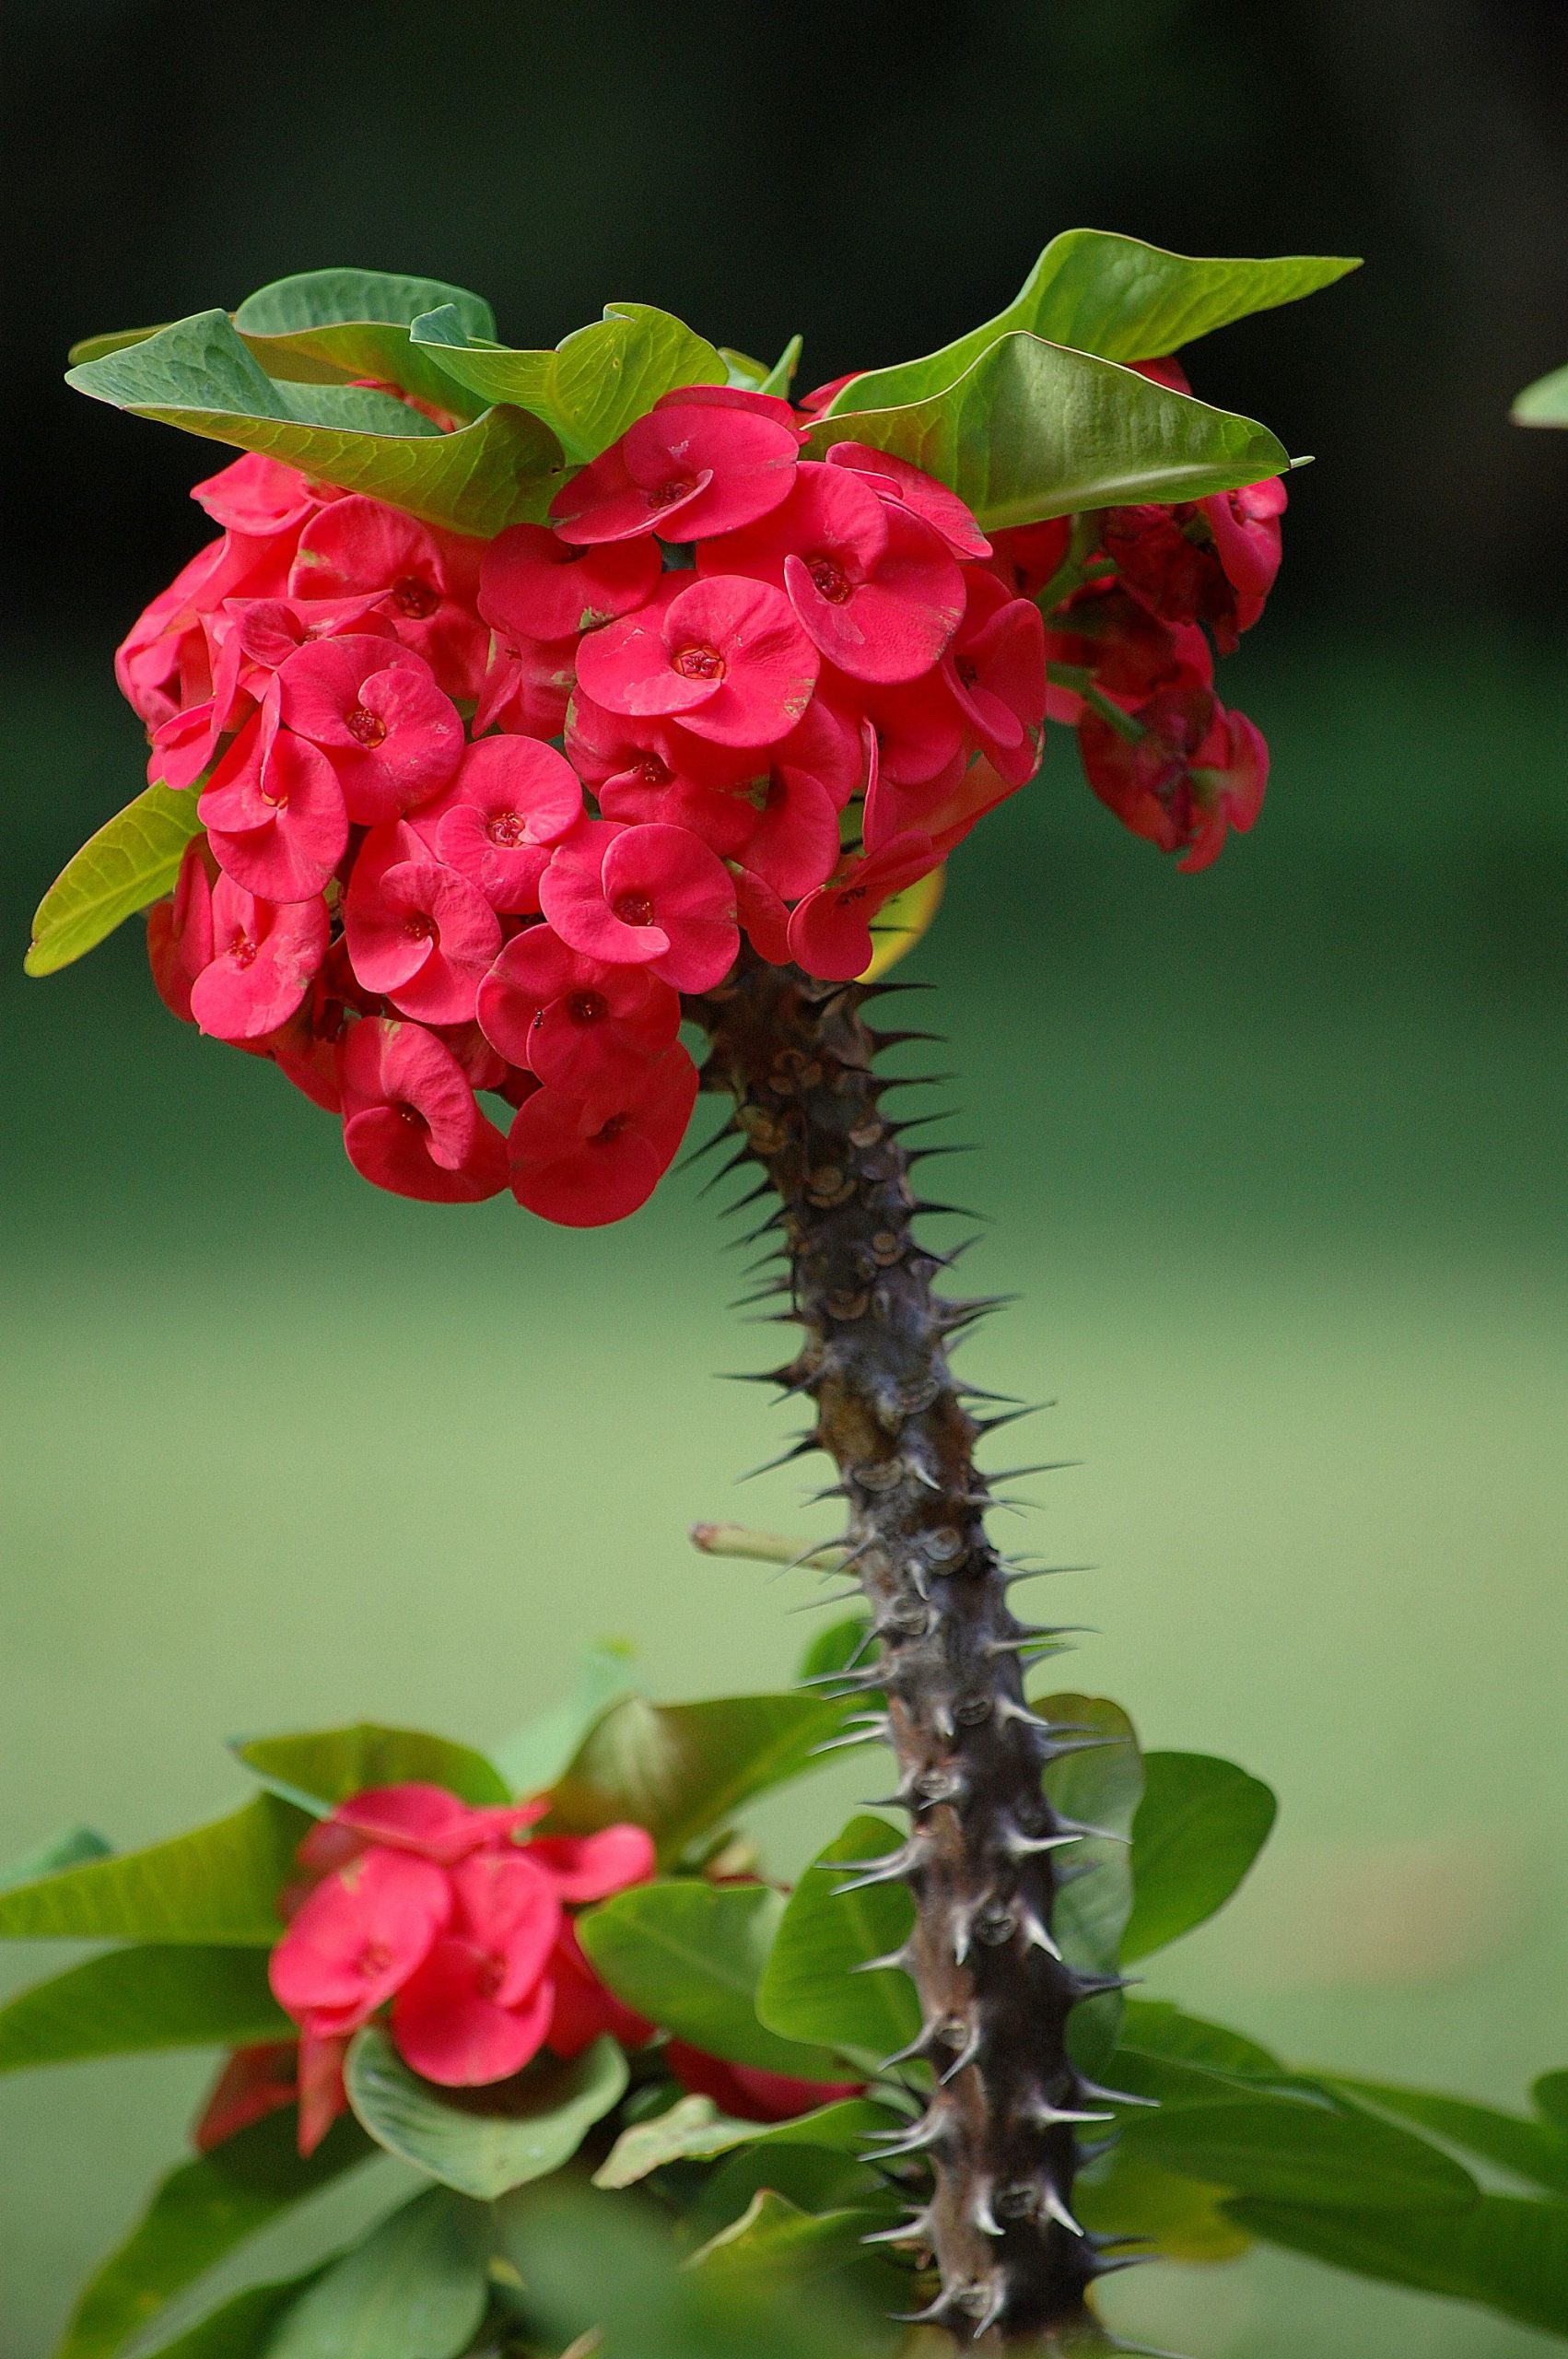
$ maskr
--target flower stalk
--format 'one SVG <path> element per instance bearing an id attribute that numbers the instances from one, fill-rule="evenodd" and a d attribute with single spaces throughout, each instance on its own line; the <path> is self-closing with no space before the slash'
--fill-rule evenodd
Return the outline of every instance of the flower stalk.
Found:
<path id="1" fill-rule="evenodd" d="M 868 1602 L 877 1659 L 848 1680 L 869 1696 L 863 1735 L 892 1746 L 908 1838 L 858 1881 L 903 1881 L 916 1901 L 913 1932 L 894 1960 L 915 1979 L 924 2020 L 911 2054 L 931 2066 L 934 2084 L 922 2118 L 895 2149 L 930 2161 L 930 2189 L 903 2239 L 933 2254 L 941 2286 L 922 2318 L 967 2342 L 1067 2342 L 1093 2326 L 1085 2295 L 1109 2263 L 1072 2214 L 1084 2130 L 1107 2118 L 1068 2052 L 1067 2023 L 1079 2001 L 1107 1986 L 1062 1960 L 1051 1929 L 1064 1859 L 1083 1830 L 1057 1815 L 1043 1790 L 1042 1771 L 1079 1741 L 1030 1710 L 1023 1681 L 1029 1656 L 1057 1634 L 1020 1623 L 1008 1604 L 1012 1573 L 985 1533 L 989 1488 L 974 1458 L 988 1426 L 949 1364 L 949 1346 L 991 1306 L 935 1294 L 942 1258 L 917 1240 L 916 1163 L 883 1107 L 876 1052 L 905 1035 L 875 1032 L 863 1013 L 876 988 L 830 983 L 753 959 L 695 1007 L 712 1040 L 704 1082 L 734 1094 L 740 1156 L 758 1163 L 780 1203 L 775 1217 L 788 1267 L 778 1287 L 805 1339 L 775 1380 L 813 1403 L 816 1421 L 800 1445 L 832 1456 L 848 1512 L 844 1558 Z"/>

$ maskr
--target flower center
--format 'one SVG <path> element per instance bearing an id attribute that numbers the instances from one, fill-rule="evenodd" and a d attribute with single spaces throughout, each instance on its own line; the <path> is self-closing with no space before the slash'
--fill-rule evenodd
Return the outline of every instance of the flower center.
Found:
<path id="1" fill-rule="evenodd" d="M 506 1960 L 498 1955 L 493 1954 L 486 1957 L 479 1966 L 475 1976 L 475 1987 L 480 1996 L 493 2001 L 499 1992 L 506 1975 Z"/>
<path id="2" fill-rule="evenodd" d="M 385 724 L 380 716 L 362 704 L 357 704 L 345 715 L 345 726 L 356 742 L 367 749 L 375 748 L 383 743 L 387 734 Z"/>
<path id="3" fill-rule="evenodd" d="M 673 658 L 673 669 L 687 678 L 718 682 L 723 679 L 725 673 L 724 660 L 717 651 L 708 646 L 699 645 L 681 650 Z"/>
<path id="4" fill-rule="evenodd" d="M 618 1113 L 609 1118 L 597 1133 L 593 1134 L 592 1143 L 606 1145 L 613 1144 L 626 1128 L 629 1118 L 625 1113 Z"/>
<path id="5" fill-rule="evenodd" d="M 652 924 L 654 921 L 654 907 L 651 899 L 647 894 L 629 892 L 619 897 L 613 905 L 613 914 L 622 922 L 629 926 L 643 927 Z"/>
<path id="6" fill-rule="evenodd" d="M 431 940 L 437 935 L 436 921 L 428 912 L 413 911 L 406 914 L 403 921 L 402 931 L 405 937 L 412 941 Z"/>
<path id="7" fill-rule="evenodd" d="M 527 825 L 525 816 L 512 809 L 491 814 L 486 823 L 486 834 L 491 842 L 503 848 L 515 848 L 525 839 Z"/>
<path id="8" fill-rule="evenodd" d="M 965 687 L 973 688 L 978 681 L 978 671 L 977 666 L 968 657 L 959 656 L 954 659 L 954 667 L 960 680 Z"/>
<path id="9" fill-rule="evenodd" d="M 608 1002 L 600 994 L 588 989 L 570 993 L 567 1001 L 567 1011 L 573 1022 L 583 1025 L 591 1025 L 604 1018 L 609 1014 Z"/>
<path id="10" fill-rule="evenodd" d="M 401 614 L 412 619 L 426 619 L 435 612 L 439 603 L 439 594 L 429 583 L 410 576 L 395 583 L 392 595 L 393 604 Z"/>
<path id="11" fill-rule="evenodd" d="M 249 968 L 257 957 L 257 947 L 254 942 L 241 931 L 237 931 L 230 945 L 229 955 L 237 967 L 243 970 Z"/>
<path id="12" fill-rule="evenodd" d="M 383 1946 L 372 1942 L 366 1945 L 361 1951 L 357 1961 L 357 1970 L 365 1979 L 371 1979 L 385 1974 L 392 1962 L 390 1954 Z"/>
<path id="13" fill-rule="evenodd" d="M 647 494 L 648 504 L 656 511 L 666 509 L 689 496 L 696 487 L 695 477 L 676 475 L 668 479 Z"/>
<path id="14" fill-rule="evenodd" d="M 819 594 L 830 604 L 844 604 L 851 595 L 851 585 L 841 566 L 830 557 L 820 555 L 807 559 L 807 569 Z"/>
<path id="15" fill-rule="evenodd" d="M 643 756 L 636 766 L 638 775 L 645 785 L 651 788 L 661 788 L 670 783 L 673 774 L 666 763 L 656 753 L 648 753 Z"/>
<path id="16" fill-rule="evenodd" d="M 426 1119 L 417 1108 L 405 1101 L 395 1102 L 393 1109 L 402 1121 L 411 1128 L 422 1133 L 427 1133 L 428 1128 Z"/>

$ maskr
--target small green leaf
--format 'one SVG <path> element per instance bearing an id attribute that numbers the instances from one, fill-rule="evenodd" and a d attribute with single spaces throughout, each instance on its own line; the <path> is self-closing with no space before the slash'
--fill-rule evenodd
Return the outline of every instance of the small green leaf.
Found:
<path id="1" fill-rule="evenodd" d="M 1092 1871 L 1068 1884 L 1059 1896 L 1055 1915 L 1055 1933 L 1068 1962 L 1092 1973 L 1114 1972 L 1133 1895 L 1129 1842 L 1143 1788 L 1142 1761 L 1132 1723 L 1122 1708 L 1107 1699 L 1064 1692 L 1031 1701 L 1038 1715 L 1067 1731 L 1067 1743 L 1082 1732 L 1100 1741 L 1052 1762 L 1043 1781 L 1051 1804 L 1059 1814 L 1105 1832 L 1074 1844 L 1068 1855 L 1073 1866 L 1084 1865 Z"/>
<path id="2" fill-rule="evenodd" d="M 785 398 L 789 396 L 802 354 L 803 339 L 798 332 L 791 337 L 773 367 L 762 378 L 757 389 L 763 393 Z"/>
<path id="3" fill-rule="evenodd" d="M 369 2237 L 331 2266 L 287 2310 L 267 2346 L 267 2359 L 454 2359 L 476 2330 L 488 2303 L 488 2259 L 482 2214 L 445 2189 L 431 2189 L 391 2215 Z"/>
<path id="4" fill-rule="evenodd" d="M 309 1809 L 329 1807 L 364 1790 L 408 1781 L 427 1782 L 444 1788 L 476 1807 L 504 1803 L 511 1800 L 511 1790 L 494 1764 L 473 1748 L 424 1732 L 361 1723 L 335 1730 L 238 1741 L 231 1747 L 237 1757 L 276 1793 Z"/>
<path id="5" fill-rule="evenodd" d="M 159 2345 L 150 2359 L 264 2359 L 272 2348 L 272 2331 L 299 2297 L 324 2273 L 317 2268 L 293 2279 L 244 2289 L 170 2342 Z"/>
<path id="6" fill-rule="evenodd" d="M 1568 427 L 1568 365 L 1542 377 L 1522 391 L 1514 403 L 1510 415 L 1516 424 L 1528 427 Z"/>
<path id="7" fill-rule="evenodd" d="M 1491 2162 L 1517 2177 L 1547 2190 L 1568 2194 L 1568 2137 L 1562 2127 L 1437 2093 L 1337 2074 L 1320 2076 L 1325 2086 L 1410 2122 L 1445 2142 Z"/>
<path id="8" fill-rule="evenodd" d="M 593 2179 L 594 2186 L 613 2189 L 630 2186 L 673 2161 L 708 2159 L 739 2147 L 772 2148 L 783 2144 L 797 2144 L 840 2153 L 853 2152 L 861 2140 L 887 2125 L 886 2110 L 865 2099 L 840 2100 L 771 2126 L 723 2116 L 709 2098 L 694 2095 L 681 2098 L 665 2112 L 625 2130 Z"/>
<path id="9" fill-rule="evenodd" d="M 904 405 L 837 413 L 814 426 L 807 449 L 817 458 L 837 442 L 852 440 L 895 453 L 940 478 L 965 499 L 987 531 L 1112 505 L 1189 500 L 1281 474 L 1293 464 L 1282 445 L 1258 423 L 1170 391 L 1117 364 L 1017 332 L 993 343 L 952 385 Z"/>
<path id="10" fill-rule="evenodd" d="M 805 1648 L 797 1668 L 797 1681 L 803 1684 L 826 1673 L 860 1666 L 872 1658 L 869 1623 L 863 1614 L 854 1614 L 820 1630 Z"/>
<path id="11" fill-rule="evenodd" d="M 1242 2035 L 1187 2013 L 1169 2001 L 1129 1999 L 1125 2006 L 1117 2062 L 1124 2051 L 1236 2077 L 1282 2078 L 1285 2070 L 1271 2051 Z"/>
<path id="12" fill-rule="evenodd" d="M 129 2236 L 100 2265 L 82 2292 L 53 2359 L 111 2359 L 140 2337 L 165 2308 L 227 2255 L 284 2212 L 360 2162 L 372 2151 L 356 2122 L 341 2120 L 308 2161 L 295 2150 L 295 2117 L 290 2109 L 242 2130 L 207 2156 L 185 2164 L 164 2178 Z"/>
<path id="13" fill-rule="evenodd" d="M 201 831 L 196 794 L 153 784 L 98 830 L 74 856 L 46 893 L 34 916 L 31 944 L 24 962 L 27 974 L 40 978 L 61 969 L 91 950 L 123 921 L 173 888 L 186 845 Z"/>
<path id="14" fill-rule="evenodd" d="M 842 2076 L 834 2052 L 782 2037 L 760 2023 L 756 2010 L 757 1987 L 785 1910 L 783 1895 L 764 1885 L 712 1884 L 693 1877 L 634 1886 L 579 1917 L 578 1933 L 594 1967 L 619 1999 L 685 2042 L 728 2061 L 809 2081 L 828 2082 Z"/>
<path id="15" fill-rule="evenodd" d="M 380 2029 L 369 2025 L 358 2033 L 350 2050 L 345 2077 L 350 2103 L 366 2130 L 384 2148 L 459 2193 L 486 2201 L 559 2167 L 576 2153 L 589 2129 L 617 2103 L 628 2082 L 626 2054 L 606 2036 L 569 2062 L 545 2056 L 510 2081 L 476 2090 L 439 2088 L 411 2072 Z"/>
<path id="16" fill-rule="evenodd" d="M 269 375 L 278 379 L 315 382 L 344 382 L 367 378 L 387 382 L 458 415 L 472 415 L 474 406 L 462 388 L 409 339 L 409 323 L 439 307 L 449 308 L 465 334 L 493 339 L 496 323 L 488 302 L 462 288 L 436 280 L 350 269 L 327 269 L 284 277 L 249 296 L 233 315 L 233 324 Z"/>
<path id="17" fill-rule="evenodd" d="M 885 901 L 869 928 L 873 941 L 873 957 L 859 980 L 865 982 L 877 981 L 916 947 L 932 924 L 945 894 L 945 863 Z"/>
<path id="18" fill-rule="evenodd" d="M 612 1707 L 590 1730 L 553 1793 L 553 1808 L 542 1833 L 586 1833 L 627 1819 L 649 1828 L 665 1860 L 675 1858 L 692 1839 L 728 1818 L 746 1800 L 819 1766 L 814 1750 L 842 1729 L 845 1705 L 788 1693 L 657 1706 L 633 1696 Z"/>
<path id="19" fill-rule="evenodd" d="M 1375 2210 L 1359 2217 L 1352 2209 L 1313 2209 L 1258 2200 L 1233 2201 L 1227 2208 L 1242 2226 L 1267 2241 L 1358 2274 L 1483 2306 L 1550 2332 L 1568 2335 L 1568 2205 L 1487 2193 L 1469 2212 Z"/>
<path id="20" fill-rule="evenodd" d="M 492 403 L 513 405 L 544 423 L 570 461 L 586 461 L 599 454 L 665 393 L 687 384 L 725 384 L 729 373 L 718 350 L 672 315 L 649 306 L 618 302 L 605 307 L 603 319 L 571 334 L 554 350 L 520 350 L 468 341 L 449 310 L 439 309 L 412 325 L 414 347 L 428 346 L 444 373 Z"/>
<path id="21" fill-rule="evenodd" d="M 1357 2110 L 1315 2099 L 1309 2094 L 1231 2088 L 1217 2095 L 1214 2102 L 1167 2102 L 1122 2124 L 1121 2137 L 1128 2149 L 1183 2177 L 1270 2201 L 1310 2204 L 1354 2211 L 1422 2209 L 1462 2212 L 1476 2201 L 1476 2184 L 1458 2164 L 1413 2134 Z"/>
<path id="22" fill-rule="evenodd" d="M 632 1691 L 631 1649 L 610 1641 L 584 1651 L 571 1693 L 547 1713 L 525 1725 L 490 1753 L 513 1794 L 530 1797 L 544 1791 L 562 1778 L 586 1736 L 613 1703 Z"/>
<path id="23" fill-rule="evenodd" d="M 29 1852 L 0 1870 L 0 1893 L 70 1867 L 111 1856 L 112 1848 L 96 1830 L 84 1826 L 72 1826 L 53 1837 Z"/>
<path id="24" fill-rule="evenodd" d="M 142 1850 L 88 1862 L 0 1894 L 0 1938 L 86 1938 L 181 1944 L 272 1946 L 282 1931 L 276 1896 L 292 1872 L 295 1848 L 310 1822 L 271 1794 L 263 1794 L 224 1818 Z"/>
<path id="25" fill-rule="evenodd" d="M 1145 1788 L 1132 1827 L 1133 1906 L 1120 1948 L 1124 1962 L 1139 1958 L 1165 1946 L 1213 1915 L 1237 1889 L 1270 1834 L 1276 1813 L 1275 1797 L 1268 1787 L 1228 1761 L 1199 1754 L 1157 1751 L 1144 1756 Z"/>
<path id="26" fill-rule="evenodd" d="M 802 1877 L 785 1907 L 757 1993 L 757 2010 L 769 2028 L 791 2039 L 814 2040 L 872 2065 L 907 2046 L 920 2030 L 921 2013 L 914 1984 L 901 1968 L 859 1971 L 867 1960 L 899 1950 L 910 1932 L 914 1912 L 912 1896 L 903 1884 L 876 1884 L 845 1893 L 848 1872 L 839 1862 L 874 1860 L 900 1848 L 903 1838 L 895 1828 L 881 1817 L 864 1813 L 852 1818 Z"/>
<path id="27" fill-rule="evenodd" d="M 0 2008 L 0 2072 L 99 2056 L 208 2045 L 235 2046 L 292 2036 L 293 2026 L 270 1996 L 264 1954 L 255 1949 L 146 1946 L 109 1951 L 23 1992 Z"/>
<path id="28" fill-rule="evenodd" d="M 795 2285 L 826 2274 L 836 2274 L 850 2263 L 866 2259 L 860 2239 L 868 2227 L 877 2224 L 878 2214 L 864 2209 L 840 2210 L 819 2215 L 802 2211 L 772 2189 L 759 2189 L 740 2217 L 722 2228 L 688 2258 L 688 2268 L 708 2271 L 720 2284 L 740 2276 L 755 2283 L 759 2277 Z"/>
<path id="29" fill-rule="evenodd" d="M 1360 265 L 1354 258 L 1291 256 L 1262 260 L 1186 257 L 1113 233 L 1081 229 L 1060 233 L 1044 250 L 1017 298 L 998 316 L 925 358 L 864 373 L 842 389 L 831 413 L 890 407 L 928 397 L 952 384 L 1003 335 L 1020 331 L 1113 361 L 1129 362 L 1169 355 L 1188 342 L 1247 315 L 1290 302 L 1325 288 Z"/>
<path id="30" fill-rule="evenodd" d="M 427 522 L 472 534 L 490 535 L 515 522 L 544 514 L 560 460 L 559 446 L 538 420 L 515 408 L 490 408 L 473 423 L 443 435 L 432 422 L 388 394 L 347 385 L 279 381 L 266 375 L 225 312 L 214 311 L 177 323 L 148 339 L 70 370 L 66 381 L 90 396 L 195 434 L 275 457 L 343 490 L 369 493 Z"/>

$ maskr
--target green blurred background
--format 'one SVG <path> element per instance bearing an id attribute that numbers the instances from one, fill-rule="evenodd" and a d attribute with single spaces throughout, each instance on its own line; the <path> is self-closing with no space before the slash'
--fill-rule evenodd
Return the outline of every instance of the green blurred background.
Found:
<path id="1" fill-rule="evenodd" d="M 1085 219 L 1193 251 L 1363 251 L 1368 270 L 1310 305 L 1239 327 L 1197 355 L 1199 390 L 1261 416 L 1320 463 L 1294 482 L 1282 586 L 1226 687 L 1272 740 L 1276 771 L 1261 826 L 1204 878 L 1180 878 L 1091 801 L 1067 739 L 955 865 L 942 921 L 914 964 L 973 1155 L 942 1175 L 993 1219 L 969 1266 L 1024 1298 L 967 1347 L 977 1380 L 1057 1401 L 1037 1454 L 1082 1463 L 1041 1481 L 1021 1543 L 1101 1570 L 1054 1585 L 1063 1619 L 1098 1624 L 1068 1673 L 1128 1703 L 1150 1742 L 1230 1752 L 1281 1790 L 1279 1836 L 1245 1898 L 1155 1972 L 1152 1985 L 1317 2060 L 1515 2100 L 1531 2072 L 1568 2060 L 1568 1769 L 1561 1699 L 1568 1628 L 1564 1175 L 1568 902 L 1568 440 L 1511 432 L 1508 393 L 1568 352 L 1568 37 L 1560 7 L 1515 1 L 1079 0 L 731 10 L 280 1 L 240 18 L 138 0 L 13 0 L 5 135 L 15 242 L 3 696 L 6 1187 L 0 1858 L 80 1817 L 128 1844 L 228 1801 L 225 1735 L 369 1714 L 493 1736 L 557 1696 L 583 1643 L 623 1635 L 663 1695 L 777 1681 L 809 1629 L 806 1583 L 696 1556 L 683 1533 L 700 1516 L 827 1532 L 786 1475 L 731 1488 L 787 1424 L 714 1370 L 764 1363 L 772 1330 L 737 1330 L 715 1198 L 678 1177 L 638 1220 L 599 1236 L 551 1231 L 504 1204 L 447 1212 L 397 1203 L 353 1179 L 328 1124 L 272 1074 L 171 1024 L 154 1000 L 133 931 L 47 984 L 18 975 L 30 905 L 67 852 L 138 783 L 138 735 L 108 675 L 112 640 L 202 535 L 181 495 L 209 455 L 57 390 L 70 335 L 229 301 L 282 270 L 342 260 L 435 272 L 484 288 L 515 341 L 554 339 L 614 297 L 664 302 L 709 334 L 769 355 L 803 327 L 807 381 L 926 348 L 998 307 L 1051 231 Z M 180 2059 L 77 2070 L 0 2088 L 0 2359 L 40 2359 L 74 2286 L 179 2142 L 207 2065 Z M 1213 2271 L 1146 2271 L 1118 2290 L 1117 2316 L 1198 2359 L 1491 2359 L 1543 2346 L 1526 2332 L 1265 2256 Z M 758 1814 L 781 1866 L 797 1863 L 864 1784 L 842 1770 Z"/>

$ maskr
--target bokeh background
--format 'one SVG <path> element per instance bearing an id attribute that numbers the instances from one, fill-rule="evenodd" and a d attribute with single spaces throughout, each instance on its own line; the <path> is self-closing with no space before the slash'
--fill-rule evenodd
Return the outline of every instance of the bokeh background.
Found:
<path id="1" fill-rule="evenodd" d="M 971 1266 L 1024 1298 L 969 1348 L 977 1379 L 1057 1400 L 1039 1455 L 1082 1462 L 1038 1483 L 1025 1544 L 1102 1569 L 1056 1584 L 1064 1618 L 1098 1624 L 1071 1673 L 1128 1703 L 1150 1741 L 1232 1753 L 1281 1790 L 1277 1843 L 1235 1908 L 1155 1970 L 1154 1986 L 1316 2060 L 1515 2101 L 1532 2072 L 1568 2062 L 1568 1757 L 1563 1180 L 1568 1119 L 1568 440 L 1509 428 L 1510 393 L 1568 355 L 1568 21 L 1554 0 L 851 0 L 823 10 L 282 0 L 240 14 L 156 0 L 10 0 L 6 109 L 9 307 L 0 1021 L 6 1180 L 0 1857 L 76 1818 L 131 1844 L 235 1797 L 224 1736 L 368 1714 L 495 1736 L 559 1693 L 584 1642 L 619 1633 L 663 1695 L 778 1681 L 808 1629 L 805 1586 L 694 1555 L 683 1532 L 703 1515 L 825 1532 L 784 1475 L 731 1487 L 783 1437 L 759 1397 L 712 1372 L 763 1363 L 771 1330 L 736 1330 L 715 1201 L 691 1174 L 609 1234 L 556 1233 L 502 1205 L 425 1210 L 366 1190 L 322 1119 L 275 1075 L 170 1024 L 153 999 L 135 929 L 47 983 L 19 975 L 30 906 L 72 848 L 139 784 L 137 728 L 112 692 L 110 648 L 206 529 L 181 495 L 213 455 L 66 394 L 57 371 L 73 335 L 234 301 L 276 274 L 341 260 L 434 273 L 488 292 L 512 341 L 550 342 L 617 297 L 655 301 L 765 357 L 806 331 L 805 382 L 928 349 L 1000 306 L 1052 231 L 1085 221 L 1199 252 L 1360 252 L 1367 269 L 1324 297 L 1231 330 L 1196 353 L 1198 390 L 1265 418 L 1318 464 L 1294 479 L 1282 584 L 1225 691 L 1267 728 L 1276 769 L 1261 826 L 1205 877 L 1180 878 L 1091 801 L 1068 741 L 965 852 L 918 965 L 972 1156 L 943 1174 L 994 1221 Z M 176 2145 L 206 2066 L 179 2059 L 73 2071 L 0 2088 L 0 2359 L 40 2359 L 82 2272 Z M 1142 2271 L 1118 2315 L 1202 2359 L 1499 2359 L 1541 2346 L 1527 2333 L 1264 2255 L 1216 2271 Z M 855 1781 L 826 1777 L 762 1819 L 786 1867 L 829 1832 Z"/>

